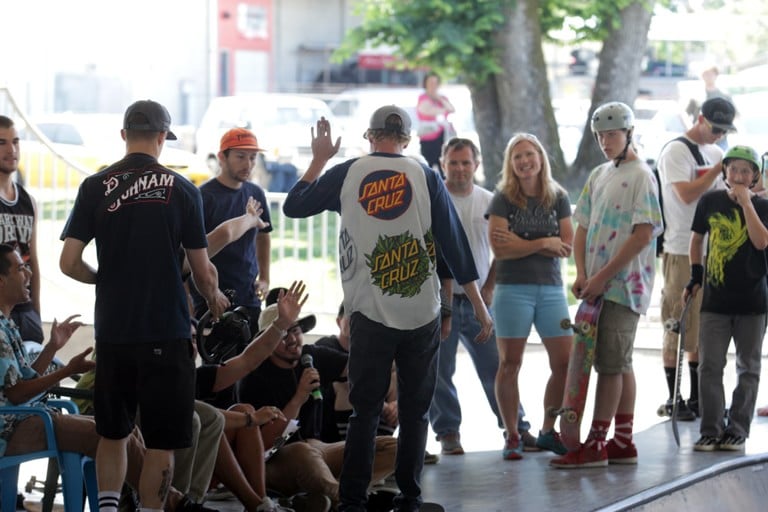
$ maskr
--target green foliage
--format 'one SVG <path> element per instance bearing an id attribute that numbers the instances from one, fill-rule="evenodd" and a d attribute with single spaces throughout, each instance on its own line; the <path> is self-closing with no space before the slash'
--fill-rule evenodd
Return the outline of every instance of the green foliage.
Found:
<path id="1" fill-rule="evenodd" d="M 504 9 L 514 4 L 514 0 L 413 0 L 406 2 L 399 0 L 361 0 L 356 6 L 356 11 L 363 19 L 361 25 L 350 32 L 335 57 L 340 60 L 348 57 L 356 51 L 367 46 L 387 45 L 397 48 L 398 56 L 403 59 L 399 66 L 428 67 L 450 77 L 469 77 L 480 84 L 489 75 L 500 71 L 496 56 L 494 33 L 504 22 Z"/>
<path id="2" fill-rule="evenodd" d="M 609 2 L 598 0 L 547 0 L 542 6 L 542 29 L 545 37 L 552 39 L 548 34 L 552 31 L 565 27 L 573 31 L 576 36 L 576 41 L 583 41 L 587 40 L 598 41 L 603 41 L 610 31 L 618 27 L 620 23 L 621 11 L 637 0 L 616 0 Z M 645 0 L 646 5 L 650 8 L 651 1 Z"/>
<path id="3" fill-rule="evenodd" d="M 361 25 L 351 30 L 335 55 L 335 60 L 341 61 L 367 46 L 388 46 L 396 48 L 400 60 L 396 65 L 400 67 L 424 67 L 432 69 L 446 76 L 482 84 L 488 76 L 501 72 L 494 35 L 504 25 L 506 12 L 515 6 L 515 0 L 359 0 L 354 11 L 363 18 Z M 565 26 L 575 32 L 577 40 L 602 40 L 619 22 L 621 10 L 637 0 L 545 0 L 540 3 L 541 27 L 545 38 L 552 39 L 548 34 Z"/>

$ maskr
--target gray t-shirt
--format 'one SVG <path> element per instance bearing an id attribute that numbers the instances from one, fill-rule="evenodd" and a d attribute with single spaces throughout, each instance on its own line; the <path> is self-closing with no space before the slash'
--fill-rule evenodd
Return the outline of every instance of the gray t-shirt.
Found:
<path id="1" fill-rule="evenodd" d="M 524 239 L 529 240 L 560 235 L 559 220 L 572 216 L 570 201 L 566 192 L 559 193 L 553 208 L 547 209 L 534 198 L 529 198 L 526 208 L 522 209 L 512 203 L 498 190 L 494 196 L 486 214 L 507 218 L 509 230 Z M 563 285 L 560 258 L 550 257 L 539 254 L 534 254 L 518 259 L 497 259 L 496 284 L 528 284 Z"/>

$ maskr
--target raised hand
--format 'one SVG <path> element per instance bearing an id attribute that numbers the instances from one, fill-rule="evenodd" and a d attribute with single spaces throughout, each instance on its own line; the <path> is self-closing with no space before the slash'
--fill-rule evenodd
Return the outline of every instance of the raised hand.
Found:
<path id="1" fill-rule="evenodd" d="M 51 329 L 51 333 L 49 343 L 57 350 L 63 347 L 68 341 L 76 330 L 84 324 L 79 321 L 72 321 L 76 318 L 80 317 L 79 313 L 68 317 L 60 325 L 56 319 L 54 319 Z"/>
<path id="2" fill-rule="evenodd" d="M 313 157 L 328 161 L 332 157 L 339 151 L 341 141 L 341 137 L 337 137 L 335 144 L 332 141 L 331 129 L 330 122 L 322 116 L 317 122 L 316 127 L 311 128 L 312 140 L 311 144 Z"/>
<path id="3" fill-rule="evenodd" d="M 305 294 L 306 286 L 303 281 L 294 281 L 291 286 L 287 291 L 280 291 L 277 299 L 278 317 L 280 321 L 280 325 L 286 326 L 291 326 L 295 324 L 303 306 L 306 302 L 309 294 Z"/>

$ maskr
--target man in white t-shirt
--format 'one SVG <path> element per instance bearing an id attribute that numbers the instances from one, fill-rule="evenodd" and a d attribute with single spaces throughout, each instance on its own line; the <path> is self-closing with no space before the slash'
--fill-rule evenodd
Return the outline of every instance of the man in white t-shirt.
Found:
<path id="1" fill-rule="evenodd" d="M 723 152 L 716 144 L 727 132 L 733 130 L 734 106 L 727 99 L 716 97 L 704 102 L 695 124 L 683 135 L 699 152 L 699 160 L 690 146 L 681 140 L 674 140 L 667 144 L 659 156 L 658 167 L 662 190 L 664 216 L 666 224 L 664 235 L 664 249 L 662 262 L 664 279 L 661 302 L 661 321 L 680 317 L 682 310 L 682 291 L 690 277 L 690 265 L 688 255 L 692 220 L 699 198 L 710 189 L 723 186 L 721 161 Z M 679 404 L 677 414 L 678 420 L 693 421 L 698 414 L 698 363 L 699 313 L 701 305 L 700 293 L 691 305 L 686 320 L 686 338 L 683 342 L 688 357 L 691 386 L 690 397 L 687 403 L 678 395 Z M 677 360 L 677 334 L 665 331 L 663 343 L 663 362 L 670 396 L 665 405 L 667 413 L 671 415 Z"/>
<path id="2" fill-rule="evenodd" d="M 431 425 L 441 444 L 441 452 L 445 455 L 460 455 L 465 453 L 460 441 L 461 409 L 456 388 L 452 379 L 456 369 L 456 357 L 459 340 L 470 356 L 490 407 L 496 417 L 499 428 L 504 428 L 497 404 L 494 387 L 499 357 L 494 335 L 486 343 L 478 344 L 473 341 L 482 326 L 475 317 L 471 303 L 459 284 L 454 280 L 448 288 L 447 298 L 450 308 L 444 308 L 442 315 L 450 315 L 450 333 L 440 342 L 438 365 L 437 385 L 429 413 Z M 445 184 L 467 238 L 479 277 L 478 283 L 484 303 L 488 306 L 492 303 L 496 272 L 495 264 L 491 253 L 486 213 L 493 197 L 491 192 L 474 184 L 474 177 L 479 164 L 479 150 L 471 140 L 456 137 L 447 141 L 442 150 L 441 164 L 446 177 Z M 538 451 L 535 437 L 530 434 L 530 423 L 524 419 L 525 412 L 521 403 L 518 413 L 518 429 L 526 451 Z"/>

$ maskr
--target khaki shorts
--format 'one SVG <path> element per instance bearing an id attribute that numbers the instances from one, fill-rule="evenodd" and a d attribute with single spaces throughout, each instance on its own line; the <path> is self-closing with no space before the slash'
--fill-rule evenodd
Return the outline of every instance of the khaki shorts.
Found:
<path id="1" fill-rule="evenodd" d="M 640 315 L 627 307 L 611 301 L 604 301 L 598 323 L 598 332 L 595 353 L 594 367 L 597 373 L 610 374 L 626 373 L 632 370 L 632 355 L 635 337 Z"/>
<path id="2" fill-rule="evenodd" d="M 664 285 L 661 296 L 661 320 L 662 324 L 668 319 L 679 319 L 681 315 L 683 306 L 681 297 L 683 290 L 690 280 L 690 270 L 689 257 L 685 255 L 675 255 L 664 253 L 662 259 Z M 700 312 L 703 294 L 700 288 L 689 308 L 685 321 L 686 325 L 686 334 L 684 342 L 684 350 L 688 352 L 698 352 Z M 665 331 L 663 336 L 663 351 L 665 356 L 676 358 L 677 352 L 678 334 Z"/>

